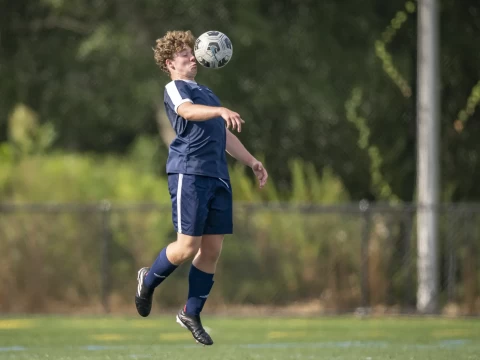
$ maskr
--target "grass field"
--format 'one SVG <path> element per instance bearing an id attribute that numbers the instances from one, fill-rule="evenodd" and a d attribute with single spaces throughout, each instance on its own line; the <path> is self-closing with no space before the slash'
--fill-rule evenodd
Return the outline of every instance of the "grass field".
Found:
<path id="1" fill-rule="evenodd" d="M 87 360 L 100 359 L 179 359 L 240 360 L 255 359 L 276 360 L 299 359 L 374 360 L 380 359 L 433 360 L 453 360 L 480 359 L 480 320 L 472 319 L 410 318 L 382 318 L 360 319 L 352 317 L 304 318 L 229 318 L 204 316 L 204 325 L 209 329 L 215 344 L 209 348 L 196 345 L 189 332 L 177 325 L 173 315 L 145 319 L 137 317 L 9 317 L 0 318 L 0 359 L 83 359 Z"/>

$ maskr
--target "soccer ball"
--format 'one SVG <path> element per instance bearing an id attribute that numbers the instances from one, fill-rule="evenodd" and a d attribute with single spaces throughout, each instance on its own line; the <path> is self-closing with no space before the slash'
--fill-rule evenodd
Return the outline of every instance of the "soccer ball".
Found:
<path id="1" fill-rule="evenodd" d="M 196 40 L 194 48 L 194 53 L 197 60 L 203 67 L 216 69 L 224 67 L 231 59 L 233 52 L 233 47 L 231 41 L 224 33 L 217 31 L 208 31 L 199 36 Z"/>

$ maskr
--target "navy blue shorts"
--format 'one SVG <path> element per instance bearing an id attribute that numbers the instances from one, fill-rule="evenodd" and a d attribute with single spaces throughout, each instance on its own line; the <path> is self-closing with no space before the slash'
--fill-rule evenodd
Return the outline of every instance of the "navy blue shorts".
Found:
<path id="1" fill-rule="evenodd" d="M 168 185 L 172 203 L 172 218 L 175 229 L 179 233 L 194 236 L 201 236 L 205 234 L 231 234 L 233 230 L 233 218 L 232 193 L 230 181 L 218 178 L 197 175 L 181 174 L 168 174 Z"/>

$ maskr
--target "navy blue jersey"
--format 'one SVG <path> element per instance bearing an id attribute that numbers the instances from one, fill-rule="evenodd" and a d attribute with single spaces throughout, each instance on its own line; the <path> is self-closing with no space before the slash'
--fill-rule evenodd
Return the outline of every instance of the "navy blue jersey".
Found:
<path id="1" fill-rule="evenodd" d="M 177 110 L 180 105 L 185 102 L 210 106 L 221 106 L 219 100 L 211 90 L 190 80 L 173 80 L 165 86 L 164 102 L 167 116 L 176 134 L 175 140 L 170 144 L 167 165 L 167 173 L 200 175 L 225 179 L 229 179 L 226 157 L 226 123 L 222 117 L 218 117 L 205 121 L 189 121 L 178 115 Z"/>

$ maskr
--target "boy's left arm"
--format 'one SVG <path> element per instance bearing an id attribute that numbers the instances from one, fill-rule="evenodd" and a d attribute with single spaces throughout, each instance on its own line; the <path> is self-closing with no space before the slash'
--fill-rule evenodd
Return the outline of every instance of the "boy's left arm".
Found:
<path id="1" fill-rule="evenodd" d="M 255 175 L 259 181 L 260 188 L 264 187 L 266 183 L 268 178 L 268 174 L 262 163 L 255 158 L 245 147 L 236 136 L 227 129 L 226 147 L 226 151 L 233 157 L 245 165 L 251 167 Z"/>

